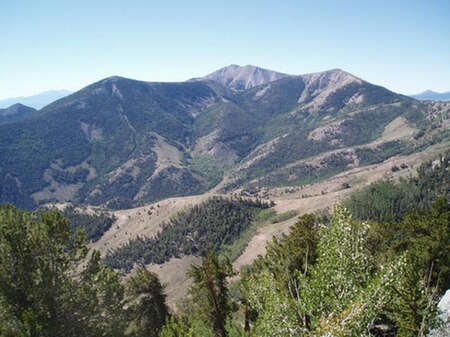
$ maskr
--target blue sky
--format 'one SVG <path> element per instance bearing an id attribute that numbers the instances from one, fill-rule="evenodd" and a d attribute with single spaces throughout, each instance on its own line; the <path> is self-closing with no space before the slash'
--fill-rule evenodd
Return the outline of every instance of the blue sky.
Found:
<path id="1" fill-rule="evenodd" d="M 439 91 L 450 91 L 450 0 L 415 1 L 353 0 L 268 1 L 264 0 L 185 0 L 181 1 L 99 0 L 0 0 L 0 98 L 27 95 L 51 89 L 77 90 L 104 77 L 115 75 L 150 81 L 180 81 L 203 75 L 229 64 L 251 64 L 288 73 L 299 74 L 341 68 L 371 82 L 401 93 L 416 93 L 428 89 Z"/>

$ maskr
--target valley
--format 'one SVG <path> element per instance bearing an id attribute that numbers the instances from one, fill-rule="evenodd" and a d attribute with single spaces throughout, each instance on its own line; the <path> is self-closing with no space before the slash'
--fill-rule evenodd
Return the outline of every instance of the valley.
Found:
<path id="1" fill-rule="evenodd" d="M 334 206 L 356 191 L 380 180 L 406 178 L 415 174 L 418 164 L 432 159 L 450 149 L 450 140 L 442 143 L 431 146 L 424 151 L 404 156 L 395 156 L 380 163 L 351 169 L 318 183 L 302 185 L 301 188 L 277 187 L 264 190 L 264 197 L 275 202 L 274 208 L 278 214 L 290 211 L 296 211 L 299 215 L 310 213 L 332 212 Z M 100 251 L 104 256 L 108 251 L 121 247 L 129 241 L 140 236 L 153 237 L 171 217 L 181 210 L 197 205 L 213 196 L 221 196 L 226 197 L 233 194 L 206 193 L 201 195 L 195 196 L 170 198 L 163 201 L 132 209 L 115 211 L 113 213 L 118 219 L 111 228 L 97 241 L 90 244 L 91 248 Z M 173 258 L 169 261 L 161 264 L 151 264 L 146 267 L 158 275 L 161 280 L 167 287 L 168 303 L 174 309 L 186 294 L 192 282 L 185 275 L 193 263 L 199 262 L 199 257 L 193 256 L 185 256 L 181 258 Z M 241 254 L 233 262 L 233 267 L 238 271 L 254 262 L 257 257 L 265 254 L 266 245 L 271 239 L 288 233 L 291 227 L 297 220 L 298 215 L 279 223 L 270 223 L 259 226 Z M 384 137 L 394 137 L 391 131 L 392 126 L 388 126 L 383 134 L 383 138 L 376 142 L 383 141 Z M 411 129 L 406 132 L 397 133 L 397 137 L 411 136 Z M 393 171 L 392 167 L 399 167 L 403 165 L 404 169 Z M 342 187 L 346 183 L 350 187 Z"/>
<path id="2" fill-rule="evenodd" d="M 306 247 L 306 267 L 295 267 L 307 274 L 310 241 L 326 251 L 328 243 L 326 237 L 315 237 L 321 232 L 339 235 L 330 256 L 341 250 L 340 241 L 346 235 L 332 232 L 340 216 L 347 225 L 355 222 L 340 206 L 379 182 L 405 184 L 418 175 L 427 183 L 427 175 L 417 169 L 450 151 L 450 102 L 419 101 L 369 83 L 340 69 L 305 75 L 289 75 L 252 66 L 231 65 L 208 75 L 183 82 L 165 83 L 138 81 L 115 76 L 94 83 L 37 111 L 25 109 L 26 117 L 15 110 L 3 112 L 5 116 L 18 114 L 16 118 L 0 123 L 0 202 L 31 210 L 58 209 L 66 219 L 73 236 L 86 234 L 88 252 L 75 268 L 80 271 L 91 263 L 98 264 L 115 275 L 118 288 L 130 284 L 140 277 L 156 278 L 165 292 L 164 304 L 173 314 L 184 315 L 197 285 L 192 273 L 212 265 L 219 270 L 223 263 L 230 263 L 223 275 L 233 291 L 250 277 L 265 278 L 269 269 L 282 285 L 284 272 L 277 269 L 292 262 L 282 254 L 297 254 L 296 245 L 292 246 L 289 240 L 299 240 L 298 247 Z M 414 200 L 410 200 L 391 186 L 393 196 L 408 200 L 401 210 L 422 205 L 426 197 L 434 201 L 435 195 L 428 191 L 419 193 L 411 183 Z M 238 308 L 234 320 L 242 324 Z M 264 301 L 271 296 L 258 295 L 257 300 Z M 380 247 L 370 248 L 382 255 Z M 305 281 L 297 274 L 290 277 Z M 437 164 L 431 169 L 440 171 Z"/>

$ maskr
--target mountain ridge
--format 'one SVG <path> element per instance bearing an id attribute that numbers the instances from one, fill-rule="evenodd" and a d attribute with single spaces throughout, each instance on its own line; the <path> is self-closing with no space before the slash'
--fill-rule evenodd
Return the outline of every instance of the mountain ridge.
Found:
<path id="1" fill-rule="evenodd" d="M 407 125 L 422 130 L 423 135 L 431 123 L 428 119 L 429 105 L 366 82 L 342 70 L 335 69 L 325 72 L 302 75 L 291 75 L 242 90 L 233 90 L 211 79 L 199 79 L 183 82 L 145 82 L 117 76 L 105 78 L 48 105 L 32 118 L 0 126 L 0 202 L 14 202 L 22 207 L 33 208 L 42 203 L 72 201 L 116 208 L 126 208 L 169 197 L 204 193 L 220 183 L 222 192 L 255 187 L 255 182 L 266 186 L 299 184 L 310 179 L 320 179 L 334 172 L 341 172 L 365 160 L 371 151 L 389 151 L 387 157 L 409 150 L 414 141 L 386 143 L 385 150 L 370 150 L 363 147 L 380 137 L 385 127 L 395 119 L 402 117 Z M 318 166 L 306 163 L 311 157 L 330 152 Z M 332 155 L 333 150 L 351 149 Z"/>

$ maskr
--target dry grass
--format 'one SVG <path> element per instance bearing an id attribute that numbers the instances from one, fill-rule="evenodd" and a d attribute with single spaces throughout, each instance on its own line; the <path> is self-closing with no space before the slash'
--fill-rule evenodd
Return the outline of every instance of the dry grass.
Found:
<path id="1" fill-rule="evenodd" d="M 125 210 L 114 211 L 113 213 L 118 219 L 108 231 L 103 235 L 101 239 L 91 245 L 91 248 L 98 250 L 103 256 L 108 250 L 117 248 L 125 244 L 130 240 L 142 235 L 149 237 L 155 236 L 161 228 L 162 224 L 170 219 L 176 213 L 186 207 L 201 203 L 208 198 L 211 194 L 204 194 L 204 195 L 184 197 L 177 197 L 168 199 L 141 207 Z"/>

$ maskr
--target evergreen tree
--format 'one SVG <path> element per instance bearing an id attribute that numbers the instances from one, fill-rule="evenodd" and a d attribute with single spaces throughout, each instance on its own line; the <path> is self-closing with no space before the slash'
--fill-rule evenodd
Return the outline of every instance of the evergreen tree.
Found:
<path id="1" fill-rule="evenodd" d="M 99 255 L 94 252 L 89 259 L 84 236 L 80 231 L 74 238 L 66 220 L 57 211 L 32 213 L 20 211 L 11 206 L 1 206 L 0 211 L 0 315 L 2 336 L 120 336 L 122 323 L 121 310 L 123 295 L 123 287 L 119 282 L 118 275 L 99 264 Z"/>
<path id="2" fill-rule="evenodd" d="M 188 275 L 193 278 L 194 284 L 191 290 L 191 293 L 197 303 L 201 303 L 200 307 L 201 311 L 208 320 L 211 326 L 214 337 L 224 337 L 228 336 L 226 329 L 226 321 L 229 316 L 230 312 L 227 284 L 227 277 L 232 276 L 233 272 L 230 262 L 227 259 L 224 263 L 220 263 L 217 255 L 210 252 L 202 259 L 201 265 L 193 265 Z"/>
<path id="3" fill-rule="evenodd" d="M 157 276 L 144 268 L 141 268 L 128 280 L 126 289 L 128 297 L 128 304 L 130 315 L 132 320 L 127 331 L 127 335 L 136 336 L 140 336 L 157 337 L 168 315 L 168 310 L 165 302 L 166 296 L 164 293 L 164 288 L 161 284 Z"/>

